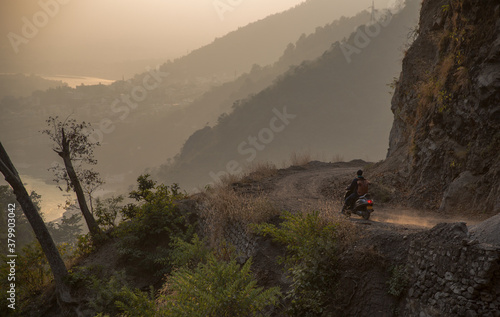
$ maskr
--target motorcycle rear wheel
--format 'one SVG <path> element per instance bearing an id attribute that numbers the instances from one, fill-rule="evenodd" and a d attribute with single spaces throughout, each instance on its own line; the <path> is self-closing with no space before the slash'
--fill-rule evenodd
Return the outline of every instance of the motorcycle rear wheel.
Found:
<path id="1" fill-rule="evenodd" d="M 365 220 L 369 220 L 370 216 L 371 213 L 365 210 L 366 211 L 362 211 L 362 218 Z"/>

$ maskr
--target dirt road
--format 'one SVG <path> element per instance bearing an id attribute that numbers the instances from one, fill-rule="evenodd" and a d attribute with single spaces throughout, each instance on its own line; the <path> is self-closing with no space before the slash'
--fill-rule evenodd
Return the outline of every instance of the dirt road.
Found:
<path id="1" fill-rule="evenodd" d="M 366 163 L 361 161 L 357 161 L 346 163 L 325 163 L 313 161 L 304 166 L 292 167 L 279 171 L 278 175 L 267 181 L 264 187 L 269 197 L 280 209 L 292 211 L 311 210 L 320 208 L 321 210 L 328 209 L 334 212 L 340 211 L 344 189 L 355 176 L 358 169 L 363 169 Z M 398 225 L 415 226 L 425 228 L 429 228 L 443 222 L 466 222 L 469 226 L 478 222 L 458 217 L 451 218 L 430 211 L 426 212 L 403 207 L 379 204 L 375 196 L 375 210 L 369 222 L 374 225 L 381 223 L 389 223 Z M 351 221 L 365 223 L 358 216 L 352 216 Z"/>

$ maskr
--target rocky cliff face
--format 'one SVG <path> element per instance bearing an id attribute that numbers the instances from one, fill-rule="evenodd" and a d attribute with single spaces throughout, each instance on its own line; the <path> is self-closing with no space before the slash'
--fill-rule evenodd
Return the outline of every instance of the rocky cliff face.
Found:
<path id="1" fill-rule="evenodd" d="M 495 0 L 423 0 L 417 38 L 407 52 L 403 62 L 403 68 L 392 101 L 394 121 L 390 136 L 390 146 L 387 158 L 378 171 L 387 175 L 389 170 L 397 177 L 390 181 L 406 197 L 411 197 L 414 205 L 427 208 L 438 208 L 444 211 L 460 210 L 490 213 L 500 213 L 500 3 Z"/>

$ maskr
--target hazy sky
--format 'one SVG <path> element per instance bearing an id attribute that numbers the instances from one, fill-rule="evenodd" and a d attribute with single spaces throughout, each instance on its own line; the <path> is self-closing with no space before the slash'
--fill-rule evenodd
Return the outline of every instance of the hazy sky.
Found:
<path id="1" fill-rule="evenodd" d="M 43 64 L 45 69 L 49 64 L 89 62 L 112 63 L 137 60 L 160 59 L 166 61 L 183 55 L 192 50 L 209 43 L 214 39 L 249 23 L 266 17 L 271 14 L 283 11 L 303 2 L 303 0 L 115 0 L 1 0 L 0 9 L 0 72 L 11 72 L 18 67 L 26 72 L 27 64 L 34 68 Z M 331 0 L 339 2 L 338 15 L 352 15 L 371 5 L 371 0 Z M 395 0 L 375 0 L 376 7 L 384 7 Z"/>

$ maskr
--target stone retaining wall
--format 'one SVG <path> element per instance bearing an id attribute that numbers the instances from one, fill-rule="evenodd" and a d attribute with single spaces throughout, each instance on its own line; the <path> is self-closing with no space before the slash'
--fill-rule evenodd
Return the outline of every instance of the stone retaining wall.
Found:
<path id="1" fill-rule="evenodd" d="M 474 240 L 470 241 L 466 226 L 463 222 L 454 224 L 441 224 L 432 229 L 421 234 L 411 243 L 409 252 L 407 270 L 411 282 L 406 301 L 406 315 L 423 317 L 428 316 L 500 316 L 500 247 L 480 243 Z"/>

